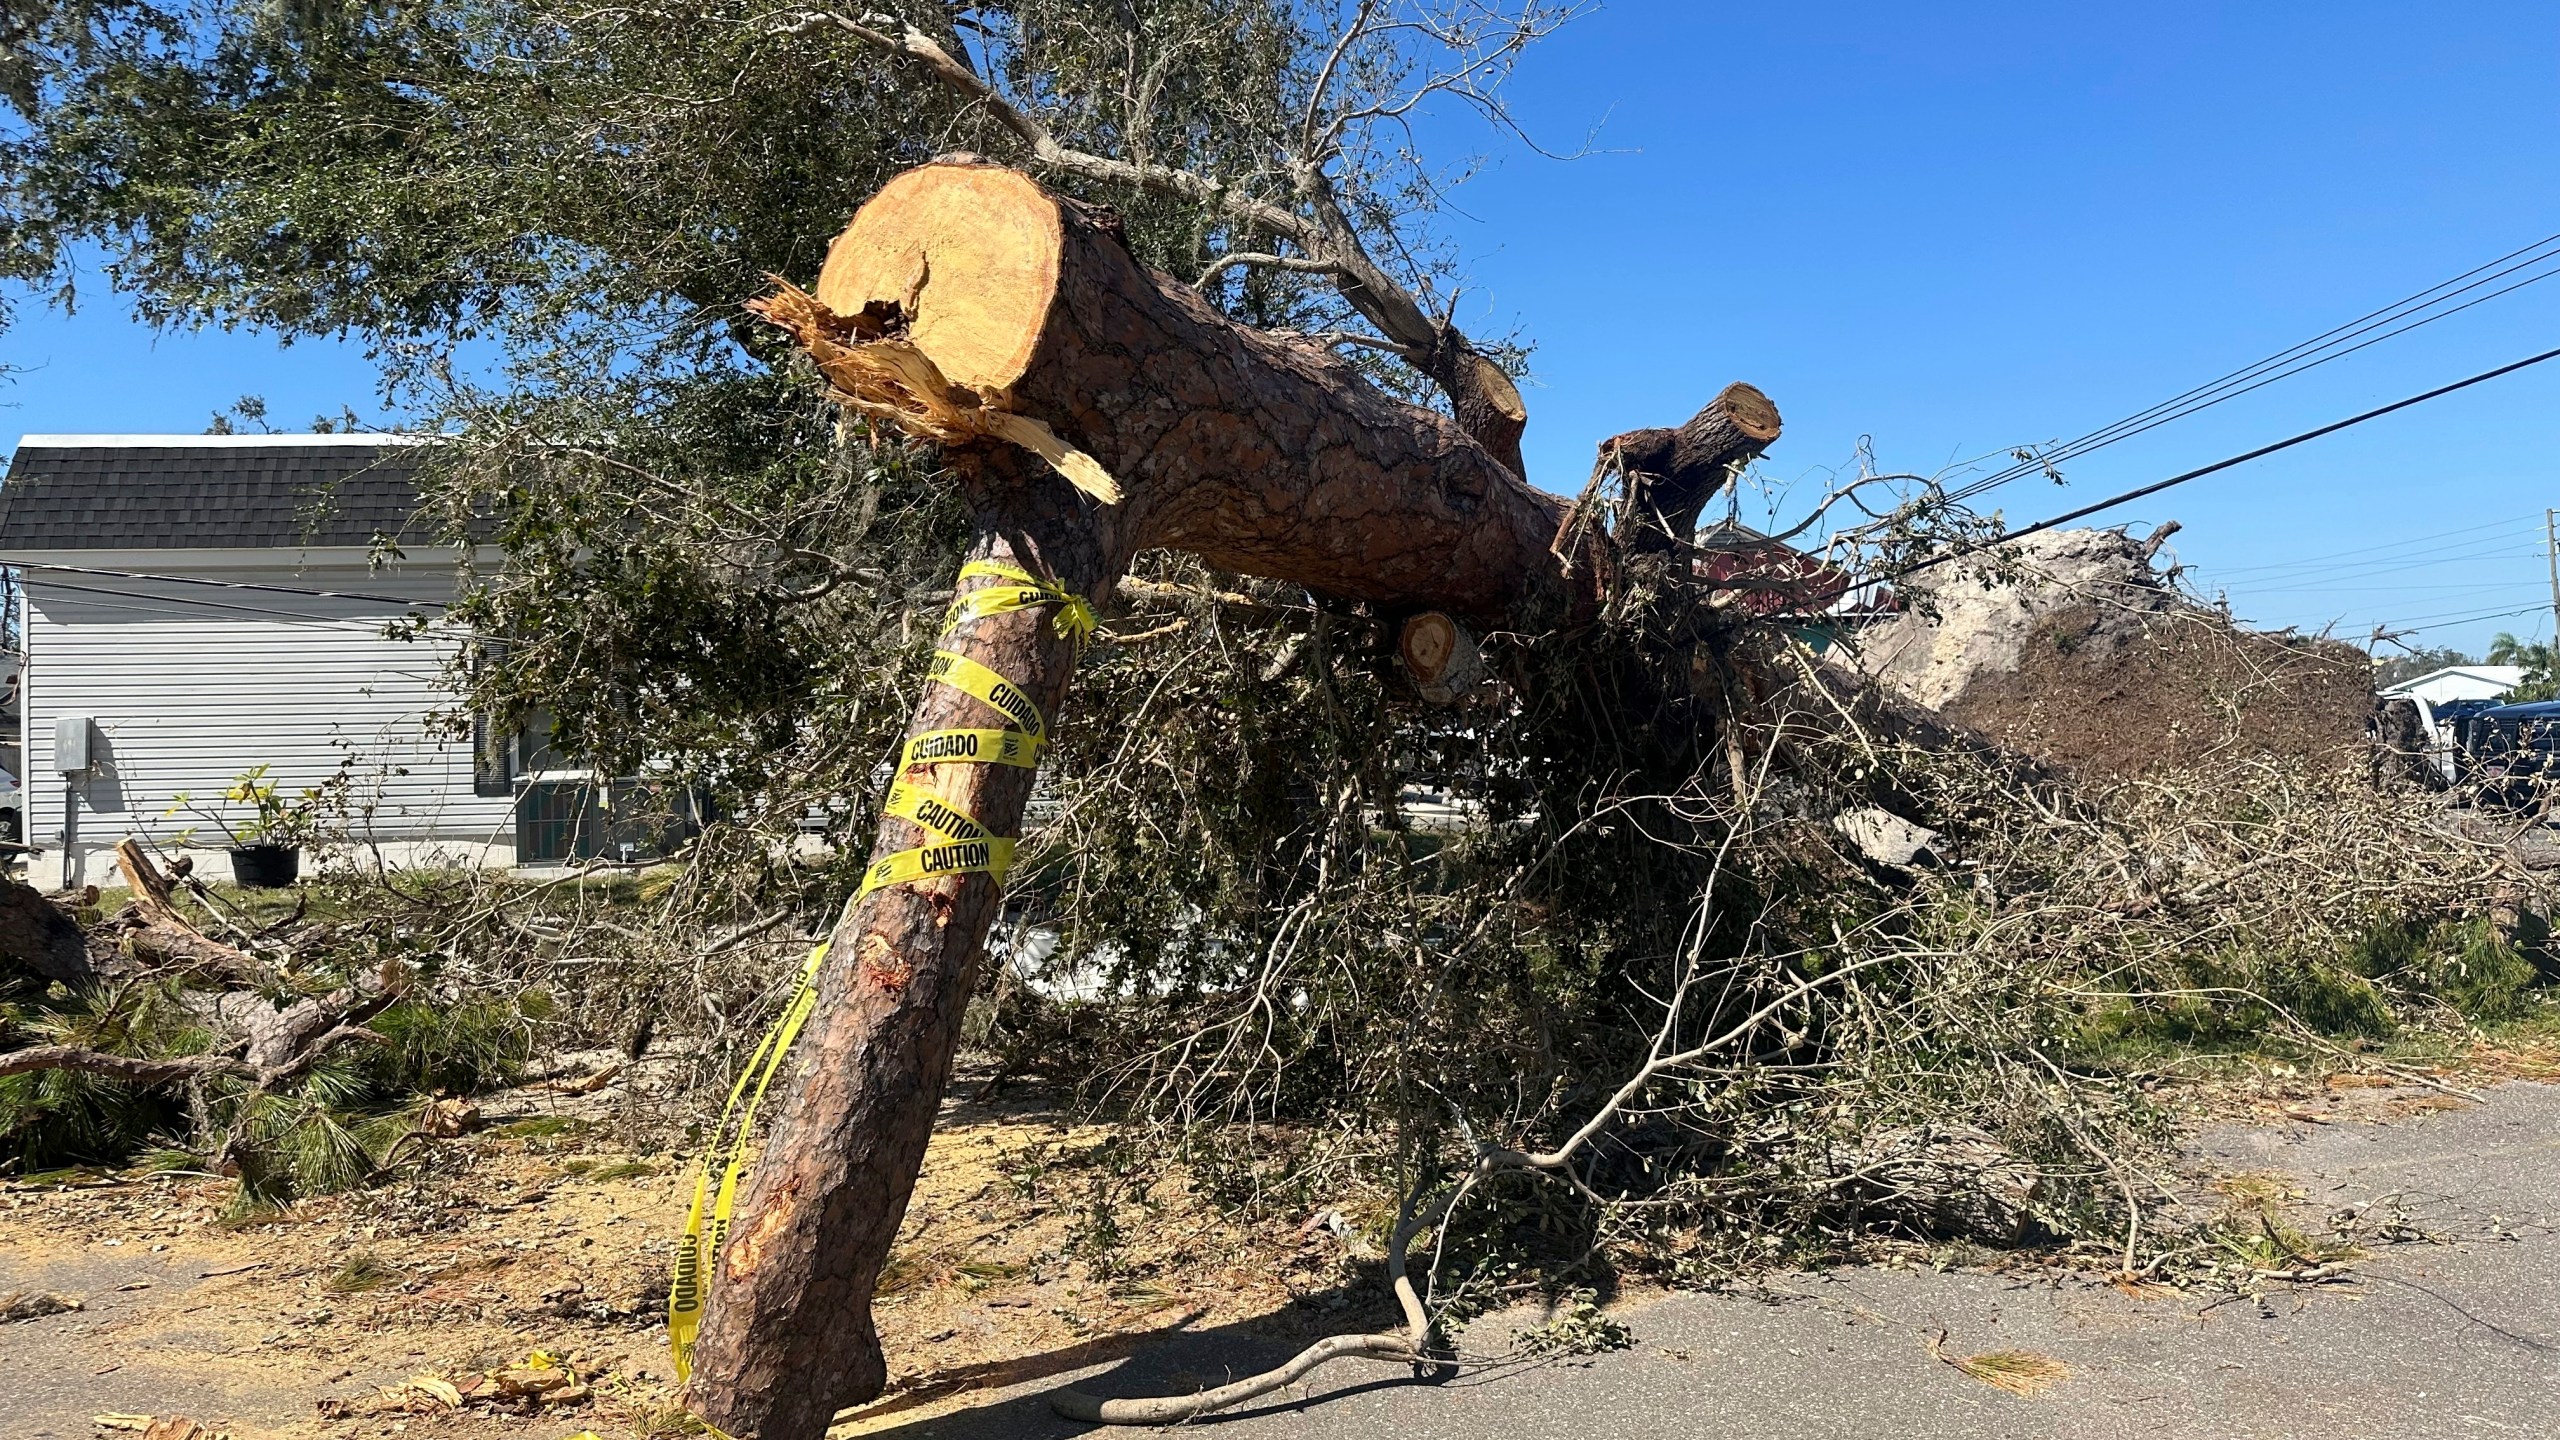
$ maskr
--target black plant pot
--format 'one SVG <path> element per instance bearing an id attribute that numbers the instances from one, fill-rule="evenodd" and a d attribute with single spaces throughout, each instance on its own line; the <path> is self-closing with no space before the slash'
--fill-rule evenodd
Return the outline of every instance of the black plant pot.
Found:
<path id="1" fill-rule="evenodd" d="M 290 887 L 298 879 L 299 847 L 274 844 L 256 844 L 234 848 L 229 852 L 235 881 L 243 888 L 276 889 Z"/>

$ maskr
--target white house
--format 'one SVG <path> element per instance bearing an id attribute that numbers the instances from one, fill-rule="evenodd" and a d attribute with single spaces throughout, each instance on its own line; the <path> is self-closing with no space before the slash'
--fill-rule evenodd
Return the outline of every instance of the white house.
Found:
<path id="1" fill-rule="evenodd" d="M 443 682 L 457 642 L 430 626 L 429 639 L 396 638 L 388 627 L 413 615 L 435 620 L 456 589 L 456 556 L 419 531 L 410 445 L 394 437 L 320 434 L 251 436 L 26 435 L 0 485 L 0 563 L 21 567 L 25 593 L 23 691 L 26 841 L 40 850 L 29 877 L 41 886 L 115 881 L 111 847 L 129 834 L 169 841 L 192 824 L 197 844 L 225 844 L 215 827 L 168 810 L 182 792 L 223 813 L 222 793 L 240 773 L 262 762 L 288 792 L 341 775 L 386 860 L 502 864 L 516 859 L 520 806 L 507 755 L 476 765 L 470 727 L 434 723 L 457 709 Z M 407 558 L 375 564 L 379 539 L 407 544 Z"/>
<path id="2" fill-rule="evenodd" d="M 2496 701 L 2524 682 L 2524 667 L 2511 665 L 2466 664 L 2442 668 L 2379 691 L 2378 698 L 2384 701 L 2405 699 L 2413 702 L 2427 741 L 2429 761 L 2448 783 L 2459 774 L 2455 728 L 2442 714 L 2443 707 L 2459 702 Z"/>
<path id="3" fill-rule="evenodd" d="M 2511 665 L 2464 664 L 2439 669 L 2382 690 L 2381 697 L 2414 699 L 2429 710 L 2451 701 L 2497 699 L 2523 682 L 2524 667 Z"/>

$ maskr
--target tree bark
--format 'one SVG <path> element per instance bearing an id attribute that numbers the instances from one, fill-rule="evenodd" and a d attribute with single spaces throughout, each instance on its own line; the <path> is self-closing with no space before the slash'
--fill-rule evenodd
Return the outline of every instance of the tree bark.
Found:
<path id="1" fill-rule="evenodd" d="M 1215 565 L 1397 610 L 1437 609 L 1484 623 L 1542 628 L 1591 608 L 1589 570 L 1574 578 L 1553 551 L 1568 505 L 1536 489 L 1452 418 L 1392 400 L 1319 342 L 1236 326 L 1190 287 L 1141 267 L 1108 230 L 1018 173 L 993 166 L 937 164 L 902 174 L 866 205 L 832 250 L 813 297 L 788 293 L 765 311 L 800 339 L 851 404 L 948 444 L 1003 438 L 1026 417 L 1107 472 L 1118 485 L 1123 556 L 1152 546 L 1188 550 Z M 1488 394 L 1500 373 L 1471 351 L 1455 358 Z"/>
<path id="2" fill-rule="evenodd" d="M 1704 505 L 1780 434 L 1780 417 L 1774 405 L 1757 388 L 1737 381 L 1680 426 L 1630 431 L 1603 443 L 1603 453 L 1614 451 L 1625 477 L 1630 514 L 1618 537 L 1619 546 L 1630 556 L 1670 552 L 1689 543 Z"/>
<path id="3" fill-rule="evenodd" d="M 121 917 L 123 947 L 133 958 L 145 964 L 178 969 L 231 985 L 258 986 L 273 980 L 271 968 L 245 952 L 205 935 L 175 907 L 172 885 L 135 840 L 127 838 L 114 847 L 118 867 L 129 888 L 131 900 Z"/>
<path id="4" fill-rule="evenodd" d="M 98 968 L 80 924 L 64 909 L 31 886 L 0 873 L 0 977 L 12 966 L 44 980 L 82 986 L 97 978 Z"/>
<path id="5" fill-rule="evenodd" d="M 966 874 L 894 886 L 871 893 L 835 929 L 816 1011 L 801 1042 L 796 1085 L 758 1163 L 738 1221 L 721 1249 L 688 1397 L 695 1412 L 738 1440 L 805 1440 L 822 1435 L 837 1408 L 879 1394 L 887 1375 L 869 1301 L 919 1172 L 1000 888 L 987 874 Z M 1106 592 L 1124 559 L 1116 517 L 1058 482 L 1026 454 L 983 448 L 953 454 L 978 518 L 970 558 L 998 560 L 1049 577 L 1080 596 Z M 1053 730 L 1074 669 L 1076 647 L 1045 607 L 974 619 L 943 640 L 941 647 L 985 664 L 1030 694 Z M 902 777 L 998 835 L 1015 835 L 1035 778 L 1031 770 L 997 764 L 918 765 Z M 1006 721 L 977 699 L 938 683 L 924 688 L 908 732 L 1001 726 Z M 882 819 L 875 857 L 933 842 L 920 826 L 893 816 Z"/>
<path id="6" fill-rule="evenodd" d="M 1465 368 L 1474 398 L 1465 423 L 1390 399 L 1319 343 L 1237 327 L 1187 286 L 1141 267 L 1107 228 L 1012 170 L 946 162 L 907 172 L 867 203 L 832 249 L 813 295 L 786 288 L 759 310 L 795 335 L 847 405 L 944 444 L 978 519 L 972 556 L 1007 561 L 1089 597 L 1106 592 L 1141 548 L 1183 548 L 1221 568 L 1286 581 L 1400 616 L 1432 610 L 1481 628 L 1546 631 L 1595 614 L 1607 538 L 1518 475 L 1518 394 L 1474 351 L 1425 358 Z M 837 927 L 790 1093 L 715 1267 L 687 1402 L 735 1440 L 817 1440 L 838 1408 L 876 1396 L 886 1377 L 869 1298 L 913 1187 L 999 891 L 989 876 L 968 874 L 893 886 L 865 896 Z M 947 643 L 1021 686 L 1056 727 L 1076 656 L 1045 608 L 974 619 Z M 1002 837 L 1016 833 L 1033 772 L 1001 765 L 920 765 L 905 776 Z M 944 685 L 926 686 L 909 732 L 1000 724 L 984 704 Z M 915 825 L 884 818 L 875 857 L 925 843 Z"/>

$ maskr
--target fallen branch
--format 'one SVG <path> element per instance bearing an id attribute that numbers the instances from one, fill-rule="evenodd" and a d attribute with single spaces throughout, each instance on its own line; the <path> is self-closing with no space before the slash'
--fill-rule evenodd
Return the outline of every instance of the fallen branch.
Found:
<path id="1" fill-rule="evenodd" d="M 46 1070 L 66 1070 L 151 1085 L 179 1083 L 209 1075 L 221 1074 L 249 1077 L 258 1073 L 244 1060 L 226 1055 L 206 1055 L 167 1059 L 152 1059 L 115 1055 L 74 1045 L 38 1046 L 0 1054 L 0 1077 Z"/>
<path id="2" fill-rule="evenodd" d="M 237 985 L 257 986 L 274 979 L 269 966 L 246 952 L 205 935 L 174 905 L 172 881 L 153 863 L 137 841 L 129 837 L 115 846 L 116 864 L 131 892 L 131 900 L 120 918 L 126 928 L 122 944 L 138 960 L 175 967 Z"/>
<path id="3" fill-rule="evenodd" d="M 1337 1335 L 1315 1342 L 1278 1367 L 1225 1385 L 1188 1395 L 1146 1398 L 1104 1399 L 1069 1390 L 1051 1396 L 1051 1409 L 1063 1418 L 1092 1424 L 1149 1425 L 1178 1423 L 1230 1408 L 1288 1386 L 1321 1366 L 1337 1359 L 1370 1358 L 1454 1370 L 1454 1358 L 1435 1353 L 1433 1322 L 1407 1272 L 1406 1255 L 1418 1232 L 1443 1221 L 1466 1185 L 1452 1185 L 1424 1208 L 1409 1191 L 1389 1240 L 1387 1262 L 1390 1284 L 1408 1323 L 1403 1331 Z"/>

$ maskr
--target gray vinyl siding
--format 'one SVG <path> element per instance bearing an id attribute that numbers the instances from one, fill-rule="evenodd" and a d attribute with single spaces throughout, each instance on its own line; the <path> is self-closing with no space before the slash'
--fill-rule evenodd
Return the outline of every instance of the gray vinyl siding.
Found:
<path id="1" fill-rule="evenodd" d="M 239 773 L 263 761 L 288 790 L 322 784 L 351 759 L 352 794 L 371 809 L 370 837 L 387 842 L 506 843 L 512 835 L 511 799 L 474 795 L 469 737 L 430 726 L 430 716 L 456 708 L 442 684 L 451 641 L 390 639 L 384 626 L 403 612 L 395 606 L 29 570 L 24 699 L 29 842 L 49 850 L 62 842 L 67 783 L 53 765 L 56 721 L 70 715 L 93 720 L 100 764 L 80 790 L 70 873 L 93 882 L 113 873 L 103 854 L 128 833 L 166 840 L 199 820 L 164 814 L 182 791 L 222 813 L 221 793 Z M 182 562 L 154 563 L 153 572 L 425 598 L 449 598 L 453 575 L 446 565 L 405 565 L 404 572 L 297 568 L 282 554 L 276 567 L 188 569 Z M 199 843 L 222 843 L 210 826 L 200 828 Z"/>

